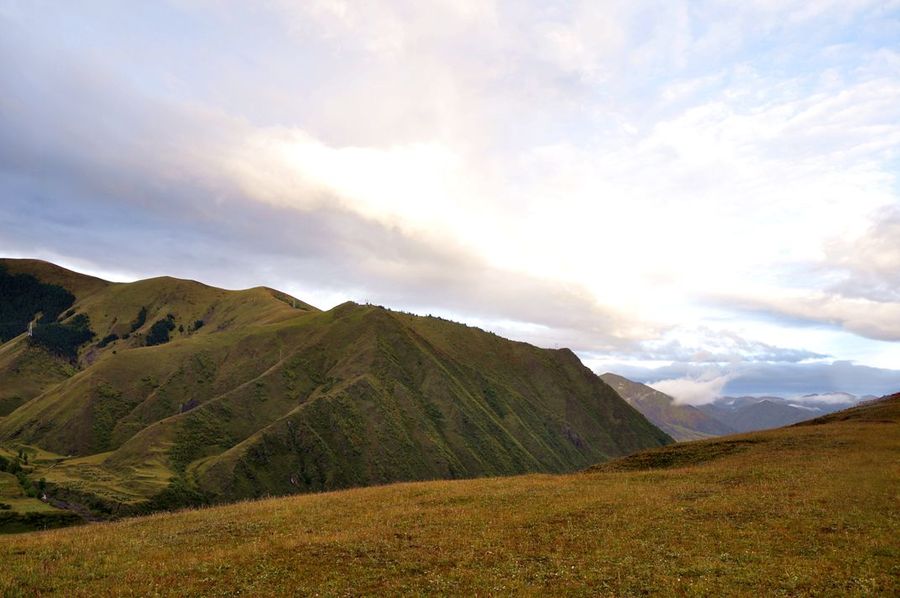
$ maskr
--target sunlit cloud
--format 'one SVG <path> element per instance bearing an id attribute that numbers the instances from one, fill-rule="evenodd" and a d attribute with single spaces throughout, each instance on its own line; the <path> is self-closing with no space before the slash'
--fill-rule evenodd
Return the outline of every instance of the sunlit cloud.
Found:
<path id="1" fill-rule="evenodd" d="M 732 374 L 720 375 L 707 375 L 696 378 L 691 377 L 672 379 L 666 379 L 651 383 L 651 387 L 670 396 L 679 404 L 685 404 L 698 405 L 713 402 L 717 397 L 721 396 L 726 385 L 733 376 Z"/>

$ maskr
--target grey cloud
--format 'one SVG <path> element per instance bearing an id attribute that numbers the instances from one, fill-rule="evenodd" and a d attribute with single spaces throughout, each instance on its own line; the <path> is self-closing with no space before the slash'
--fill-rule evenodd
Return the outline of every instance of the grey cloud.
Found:
<path id="1" fill-rule="evenodd" d="M 736 309 L 760 313 L 785 323 L 823 325 L 841 328 L 862 336 L 878 340 L 900 341 L 900 205 L 894 204 L 882 208 L 873 215 L 871 224 L 862 235 L 849 239 L 834 239 L 826 247 L 826 258 L 823 262 L 801 268 L 797 275 L 818 279 L 822 291 L 782 296 L 754 297 L 721 297 L 717 299 L 720 303 Z"/>
<path id="2" fill-rule="evenodd" d="M 900 301 L 889 302 L 875 301 L 869 299 L 843 296 L 835 293 L 813 292 L 784 296 L 770 296 L 722 297 L 718 298 L 719 303 L 731 309 L 764 316 L 783 323 L 806 323 L 843 329 L 863 337 L 876 340 L 891 341 L 900 341 Z"/>
<path id="3" fill-rule="evenodd" d="M 628 341 L 616 335 L 625 318 L 596 306 L 586 295 L 532 278 L 492 268 L 463 252 L 446 251 L 342 210 L 327 209 L 305 212 L 234 200 L 217 205 L 206 221 L 182 221 L 176 211 L 170 216 L 133 206 L 109 211 L 110 202 L 79 200 L 77 210 L 69 203 L 73 196 L 42 188 L 39 182 L 14 187 L 1 177 L 0 188 L 10 209 L 0 219 L 3 235 L 0 249 L 15 254 L 76 256 L 102 269 L 134 272 L 141 276 L 170 274 L 234 288 L 263 284 L 342 292 L 352 298 L 423 312 L 438 309 L 481 318 L 500 318 L 538 324 L 550 330 L 546 337 L 528 340 L 560 343 L 597 350 L 621 349 Z M 41 240 L 33 238 L 33 222 L 40 222 Z"/>
<path id="4" fill-rule="evenodd" d="M 91 63 L 68 62 L 61 65 L 34 48 L 24 50 L 5 44 L 0 52 L 0 86 L 11 91 L 0 103 L 0 138 L 0 194 L 5 208 L 0 216 L 0 250 L 20 255 L 72 257 L 105 270 L 131 272 L 139 276 L 171 274 L 234 288 L 262 284 L 332 290 L 352 297 L 420 311 L 437 308 L 462 314 L 527 322 L 551 329 L 557 342 L 598 350 L 608 350 L 628 344 L 627 331 L 637 326 L 627 318 L 595 304 L 588 293 L 489 266 L 452 242 L 439 246 L 346 210 L 335 197 L 320 196 L 314 208 L 296 209 L 270 205 L 248 198 L 236 182 L 217 175 L 219 160 L 232 159 L 231 147 L 253 130 L 244 122 L 192 106 L 148 98 L 113 73 Z"/>
<path id="5" fill-rule="evenodd" d="M 900 204 L 882 208 L 874 215 L 871 227 L 856 239 L 834 239 L 826 249 L 829 269 L 837 270 L 843 274 L 844 279 L 830 288 L 844 297 L 860 297 L 881 302 L 900 301 Z"/>
<path id="6" fill-rule="evenodd" d="M 688 345 L 676 339 L 662 343 L 656 342 L 646 342 L 641 344 L 641 348 L 631 354 L 633 358 L 649 361 L 669 361 L 699 363 L 775 362 L 797 363 L 808 360 L 825 358 L 827 355 L 799 348 L 786 348 L 744 338 L 732 331 L 702 328 L 693 332 L 701 337 L 699 345 Z"/>

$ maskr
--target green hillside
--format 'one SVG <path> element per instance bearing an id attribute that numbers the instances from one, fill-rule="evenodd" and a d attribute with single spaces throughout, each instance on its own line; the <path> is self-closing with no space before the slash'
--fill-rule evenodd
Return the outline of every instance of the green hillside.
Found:
<path id="1" fill-rule="evenodd" d="M 4 417 L 29 400 L 41 394 L 76 373 L 77 369 L 63 359 L 52 355 L 38 347 L 30 346 L 24 335 L 0 345 L 0 422 Z"/>
<path id="2" fill-rule="evenodd" d="M 677 440 L 682 441 L 706 438 L 734 433 L 734 429 L 690 405 L 677 404 L 672 397 L 643 384 L 632 381 L 612 373 L 605 373 L 599 377 L 614 389 L 624 399 L 638 410 L 654 424 Z"/>
<path id="3" fill-rule="evenodd" d="M 22 259 L 0 258 L 0 266 L 11 275 L 25 275 L 35 277 L 42 283 L 61 286 L 73 294 L 80 300 L 94 293 L 102 290 L 114 284 L 98 278 L 69 270 L 48 262 L 32 259 Z"/>
<path id="4" fill-rule="evenodd" d="M 78 347 L 76 359 L 55 358 L 22 334 L 0 346 L 0 351 L 27 351 L 62 365 L 63 374 L 31 375 L 33 389 L 16 391 L 18 398 L 0 421 L 0 446 L 40 450 L 30 476 L 45 479 L 50 499 L 89 506 L 97 513 L 124 514 L 168 507 L 413 480 L 572 471 L 603 460 L 672 441 L 620 398 L 569 351 L 541 349 L 448 321 L 393 312 L 380 307 L 347 303 L 325 312 L 269 288 L 227 291 L 186 280 L 158 278 L 130 283 L 73 283 L 74 306 L 60 316 L 60 326 L 86 316 L 94 338 Z M 18 273 L 28 273 L 24 264 L 15 263 Z M 40 279 L 48 265 L 33 272 Z M 67 284 L 54 268 L 55 281 Z M 0 374 L 15 379 L 11 369 Z"/>
<path id="5" fill-rule="evenodd" d="M 410 483 L 268 500 L 135 518 L 119 522 L 7 537 L 0 544 L 0 592 L 12 595 L 100 596 L 105 595 L 314 595 L 325 596 L 370 595 L 813 596 L 893 596 L 900 592 L 900 525 L 897 494 L 900 481 L 900 394 L 875 406 L 799 426 L 658 448 L 583 473 Z"/>

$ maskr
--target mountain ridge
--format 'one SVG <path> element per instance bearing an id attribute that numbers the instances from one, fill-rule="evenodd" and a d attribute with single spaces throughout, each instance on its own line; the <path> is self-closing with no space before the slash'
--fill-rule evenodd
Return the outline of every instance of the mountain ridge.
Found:
<path id="1" fill-rule="evenodd" d="M 764 396 L 720 397 L 711 403 L 697 406 L 700 410 L 724 423 L 739 432 L 745 432 L 782 427 L 818 417 L 828 413 L 851 407 L 860 399 L 848 393 L 825 393 L 806 395 L 793 400 L 775 396 Z M 846 400 L 840 402 L 819 400 L 823 395 L 832 399 L 839 396 Z"/>
<path id="2" fill-rule="evenodd" d="M 407 480 L 572 471 L 599 461 L 672 440 L 631 407 L 567 350 L 542 349 L 461 324 L 348 302 L 324 312 L 285 294 L 262 287 L 230 292 L 191 281 L 159 277 L 130 283 L 89 284 L 56 326 L 87 318 L 94 338 L 78 347 L 74 361 L 53 358 L 69 368 L 63 380 L 56 379 L 19 397 L 19 404 L 0 420 L 0 445 L 33 452 L 32 476 L 45 478 L 49 493 L 61 500 L 90 505 L 95 511 L 117 514 L 275 494 L 288 494 Z M 8 341 L 23 350 L 38 350 L 24 334 Z M 13 373 L 0 369 L 0 389 Z M 54 280 L 67 283 L 53 268 Z"/>

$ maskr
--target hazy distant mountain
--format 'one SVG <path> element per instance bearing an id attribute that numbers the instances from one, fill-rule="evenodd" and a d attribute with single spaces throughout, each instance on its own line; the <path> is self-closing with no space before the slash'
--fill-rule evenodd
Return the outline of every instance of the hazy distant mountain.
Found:
<path id="1" fill-rule="evenodd" d="M 733 429 L 693 406 L 684 404 L 677 404 L 672 397 L 648 386 L 612 373 L 606 373 L 599 376 L 624 399 L 652 422 L 678 441 L 693 440 L 734 433 Z"/>
<path id="2" fill-rule="evenodd" d="M 711 403 L 697 406 L 699 409 L 739 432 L 745 432 L 780 427 L 812 419 L 850 407 L 858 403 L 860 399 L 849 393 L 809 394 L 792 400 L 776 396 L 754 397 L 750 396 L 738 397 L 721 397 Z"/>
<path id="3" fill-rule="evenodd" d="M 263 287 L 230 292 L 193 281 L 163 277 L 129 283 L 110 283 L 33 260 L 0 260 L 0 322 L 0 453 L 15 455 L 22 445 L 36 451 L 31 465 L 35 479 L 44 478 L 51 494 L 94 507 L 125 512 L 203 501 L 219 501 L 398 481 L 576 470 L 601 461 L 673 441 L 625 402 L 570 351 L 542 349 L 439 318 L 416 316 L 349 302 L 324 312 L 277 291 Z"/>

